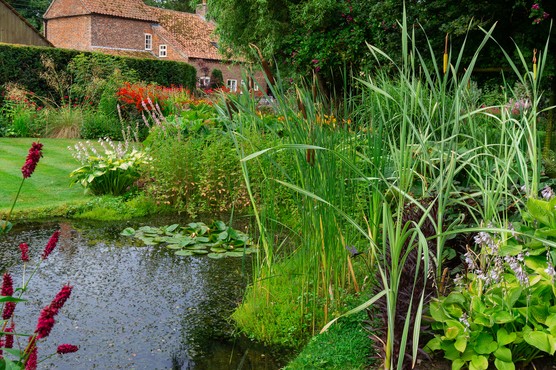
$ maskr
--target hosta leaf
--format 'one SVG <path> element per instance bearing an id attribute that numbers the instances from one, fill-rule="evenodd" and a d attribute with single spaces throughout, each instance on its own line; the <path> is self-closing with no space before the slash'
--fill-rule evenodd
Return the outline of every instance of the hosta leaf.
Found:
<path id="1" fill-rule="evenodd" d="M 503 361 L 497 358 L 496 358 L 494 362 L 495 366 L 498 370 L 515 370 L 515 366 L 513 362 L 509 362 Z"/>
<path id="2" fill-rule="evenodd" d="M 512 353 L 510 349 L 506 347 L 500 346 L 499 346 L 497 350 L 494 352 L 494 356 L 498 359 L 505 362 L 512 362 Z"/>
<path id="3" fill-rule="evenodd" d="M 478 354 L 488 354 L 492 353 L 498 348 L 498 344 L 494 341 L 492 336 L 486 333 L 480 333 L 475 342 L 474 349 Z"/>
<path id="4" fill-rule="evenodd" d="M 514 332 L 507 333 L 509 332 L 504 328 L 500 328 L 497 332 L 497 341 L 500 346 L 503 346 L 511 343 L 515 341 L 518 335 Z"/>
<path id="5" fill-rule="evenodd" d="M 502 324 L 514 321 L 515 318 L 514 318 L 512 314 L 506 311 L 499 311 L 495 313 L 494 312 L 493 318 L 494 322 L 498 324 Z"/>
<path id="6" fill-rule="evenodd" d="M 456 340 L 454 344 L 454 347 L 460 352 L 464 352 L 467 346 L 467 339 L 466 335 L 460 335 Z"/>
<path id="7" fill-rule="evenodd" d="M 536 348 L 546 353 L 553 355 L 556 350 L 556 339 L 551 335 L 547 333 L 539 331 L 530 331 L 524 333 L 523 337 L 526 342 Z"/>
<path id="8" fill-rule="evenodd" d="M 465 365 L 465 361 L 461 359 L 457 359 L 453 360 L 451 369 L 454 370 L 459 370 Z"/>
<path id="9" fill-rule="evenodd" d="M 548 328 L 548 329 L 553 336 L 556 336 L 556 313 L 553 313 L 548 316 L 545 322 L 545 324 Z"/>
<path id="10" fill-rule="evenodd" d="M 473 356 L 470 364 L 469 365 L 469 369 L 483 370 L 487 370 L 488 368 L 488 358 L 484 356 L 474 355 L 476 356 Z"/>

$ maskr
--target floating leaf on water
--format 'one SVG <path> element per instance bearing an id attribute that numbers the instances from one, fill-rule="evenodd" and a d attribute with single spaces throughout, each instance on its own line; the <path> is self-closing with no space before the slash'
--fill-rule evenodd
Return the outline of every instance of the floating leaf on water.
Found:
<path id="1" fill-rule="evenodd" d="M 226 249 L 219 247 L 214 247 L 210 248 L 211 251 L 215 253 L 223 253 L 227 251 Z"/>
<path id="2" fill-rule="evenodd" d="M 190 250 L 195 254 L 199 254 L 197 255 L 205 254 L 209 254 L 209 252 L 205 249 L 192 249 L 194 250 Z"/>
<path id="3" fill-rule="evenodd" d="M 136 233 L 134 228 L 128 227 L 129 228 L 125 228 L 120 234 L 120 235 L 125 236 L 134 236 Z"/>
<path id="4" fill-rule="evenodd" d="M 175 250 L 181 249 L 183 248 L 179 245 L 175 244 L 169 244 L 168 243 L 167 248 Z"/>
<path id="5" fill-rule="evenodd" d="M 205 237 L 197 237 L 193 240 L 195 240 L 195 242 L 200 243 L 206 243 L 210 242 L 209 238 Z"/>
<path id="6" fill-rule="evenodd" d="M 145 237 L 140 239 L 144 242 L 145 245 L 154 245 L 159 244 L 155 242 L 152 238 L 147 238 Z"/>
<path id="7" fill-rule="evenodd" d="M 219 231 L 225 231 L 227 228 L 226 224 L 222 221 L 216 221 L 212 224 L 212 228 L 215 229 L 217 229 Z"/>
<path id="8" fill-rule="evenodd" d="M 157 228 L 149 226 L 143 226 L 139 228 L 139 230 L 145 233 L 156 234 L 161 234 L 164 232 L 159 228 Z"/>
<path id="9" fill-rule="evenodd" d="M 226 231 L 224 231 L 218 234 L 218 239 L 223 241 L 227 239 L 228 237 L 228 232 Z"/>
<path id="10" fill-rule="evenodd" d="M 243 257 L 244 253 L 243 251 L 227 251 L 224 255 L 228 257 Z"/>
<path id="11" fill-rule="evenodd" d="M 208 257 L 214 259 L 220 259 L 225 257 L 225 254 L 223 253 L 211 253 L 207 254 Z"/>
<path id="12" fill-rule="evenodd" d="M 195 242 L 192 238 L 188 237 L 184 238 L 179 244 L 181 247 L 185 247 L 192 244 L 195 244 Z"/>
<path id="13" fill-rule="evenodd" d="M 173 232 L 179 227 L 179 224 L 173 224 L 167 227 L 166 228 L 166 232 L 172 233 Z"/>
<path id="14" fill-rule="evenodd" d="M 192 256 L 194 254 L 193 251 L 189 250 L 179 250 L 175 252 L 176 255 L 183 256 Z"/>

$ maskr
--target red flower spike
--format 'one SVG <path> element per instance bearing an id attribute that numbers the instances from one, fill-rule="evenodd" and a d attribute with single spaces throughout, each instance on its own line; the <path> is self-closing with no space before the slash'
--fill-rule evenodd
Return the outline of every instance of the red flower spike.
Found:
<path id="1" fill-rule="evenodd" d="M 13 285 L 13 281 L 11 276 L 8 272 L 3 275 L 3 281 L 2 285 L 1 294 L 3 296 L 12 296 L 14 292 Z"/>
<path id="2" fill-rule="evenodd" d="M 70 344 L 62 344 L 58 346 L 57 351 L 58 354 L 64 354 L 77 352 L 79 348 L 78 347 L 78 346 Z"/>
<path id="3" fill-rule="evenodd" d="M 21 259 L 23 262 L 27 262 L 30 260 L 29 255 L 29 247 L 27 243 L 21 243 L 19 246 L 21 253 Z"/>
<path id="4" fill-rule="evenodd" d="M 41 258 L 44 260 L 50 255 L 56 246 L 58 242 L 60 231 L 56 230 L 51 237 L 48 242 L 42 253 Z"/>
<path id="5" fill-rule="evenodd" d="M 26 161 L 21 170 L 24 178 L 29 178 L 33 173 L 39 161 L 42 156 L 42 150 L 43 144 L 39 143 L 33 142 L 31 148 L 30 148 L 27 156 Z"/>
<path id="6" fill-rule="evenodd" d="M 58 310 L 62 308 L 69 297 L 70 297 L 71 293 L 73 287 L 68 284 L 68 285 L 63 286 L 62 288 L 53 300 L 50 305 L 51 308 L 56 311 L 57 314 Z"/>
<path id="7" fill-rule="evenodd" d="M 7 320 L 11 318 L 13 315 L 16 305 L 16 303 L 14 302 L 6 302 L 2 313 L 2 318 L 3 320 Z"/>
<path id="8" fill-rule="evenodd" d="M 4 347 L 7 348 L 13 348 L 14 340 L 14 335 L 12 334 L 6 334 L 5 339 Z M 8 333 L 13 333 L 14 331 L 14 324 L 13 321 L 10 327 L 5 329 L 5 332 Z"/>
<path id="9" fill-rule="evenodd" d="M 34 333 L 37 333 L 37 339 L 40 339 L 48 337 L 55 323 L 54 317 L 58 311 L 47 305 L 41 312 L 38 321 L 37 326 Z"/>
<path id="10" fill-rule="evenodd" d="M 26 370 L 36 370 L 37 368 L 37 350 L 36 346 L 34 346 L 26 362 L 25 369 Z"/>

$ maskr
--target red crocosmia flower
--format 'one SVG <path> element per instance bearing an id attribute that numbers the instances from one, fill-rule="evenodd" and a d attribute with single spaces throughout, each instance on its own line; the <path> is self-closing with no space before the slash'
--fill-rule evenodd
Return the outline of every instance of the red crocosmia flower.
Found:
<path id="1" fill-rule="evenodd" d="M 43 251 L 41 258 L 44 260 L 50 255 L 56 246 L 58 242 L 60 231 L 56 230 L 51 237 L 48 242 Z"/>
<path id="2" fill-rule="evenodd" d="M 29 247 L 27 243 L 21 243 L 19 246 L 19 247 L 21 251 L 21 259 L 23 262 L 27 262 L 30 260 L 29 257 Z"/>
<path id="3" fill-rule="evenodd" d="M 33 347 L 25 365 L 25 370 L 36 370 L 37 368 L 37 350 L 36 346 L 33 346 Z"/>
<path id="4" fill-rule="evenodd" d="M 21 170 L 24 178 L 29 178 L 33 173 L 39 161 L 42 156 L 42 150 L 43 144 L 39 143 L 33 142 L 31 148 L 30 148 L 27 156 L 26 161 Z"/>
<path id="5" fill-rule="evenodd" d="M 58 346 L 57 351 L 58 354 L 64 354 L 76 352 L 79 350 L 78 346 L 70 344 L 62 344 Z"/>

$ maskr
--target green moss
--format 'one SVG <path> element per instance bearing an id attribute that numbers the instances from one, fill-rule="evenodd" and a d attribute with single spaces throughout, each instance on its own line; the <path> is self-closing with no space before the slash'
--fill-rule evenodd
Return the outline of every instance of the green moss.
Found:
<path id="1" fill-rule="evenodd" d="M 372 345 L 372 341 L 369 337 L 369 333 L 364 329 L 362 323 L 366 316 L 364 311 L 363 312 L 342 318 L 325 332 L 314 336 L 298 356 L 284 368 L 285 370 L 316 369 L 345 370 L 364 369 L 369 366 Z"/>

